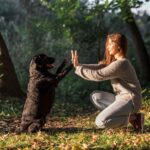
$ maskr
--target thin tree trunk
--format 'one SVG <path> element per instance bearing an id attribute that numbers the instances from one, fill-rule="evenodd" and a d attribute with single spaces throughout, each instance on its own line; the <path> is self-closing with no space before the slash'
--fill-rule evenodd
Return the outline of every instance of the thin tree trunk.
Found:
<path id="1" fill-rule="evenodd" d="M 144 80 L 150 81 L 150 68 L 149 70 L 150 63 L 149 56 L 147 51 L 141 34 L 134 18 L 129 6 L 128 1 L 124 1 L 124 4 L 120 7 L 121 9 L 122 18 L 123 18 L 125 22 L 128 29 L 129 30 L 132 37 L 133 44 L 135 47 L 136 55 L 138 62 L 137 60 L 140 70 L 140 74 L 146 79 Z"/>
<path id="2" fill-rule="evenodd" d="M 132 22 L 126 22 L 126 25 L 128 29 L 129 30 L 133 40 L 133 43 L 135 47 L 137 53 L 136 54 L 138 62 L 140 69 L 141 74 L 145 77 L 146 80 L 150 81 L 150 63 L 149 56 L 147 51 L 143 40 L 140 32 L 138 28 L 134 19 L 133 20 Z"/>
<path id="3" fill-rule="evenodd" d="M 0 81 L 0 92 L 2 96 L 7 96 L 20 97 L 24 96 L 24 92 L 22 91 L 17 78 L 13 64 L 9 55 L 7 47 L 3 38 L 0 32 L 0 64 L 1 62 L 0 71 L 1 76 Z"/>

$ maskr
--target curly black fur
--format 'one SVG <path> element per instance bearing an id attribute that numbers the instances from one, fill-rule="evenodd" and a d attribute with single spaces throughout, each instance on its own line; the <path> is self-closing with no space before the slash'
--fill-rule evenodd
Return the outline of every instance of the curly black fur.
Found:
<path id="1" fill-rule="evenodd" d="M 72 64 L 67 67 L 63 70 L 63 69 L 66 64 L 66 60 L 64 60 L 57 70 L 55 75 L 51 73 L 47 70 L 53 68 L 53 64 L 55 60 L 53 57 L 48 57 L 47 55 L 43 54 L 39 54 L 35 56 L 34 56 L 30 64 L 29 71 L 30 77 L 28 85 L 28 91 L 27 96 L 24 107 L 21 120 L 21 124 L 19 128 L 17 128 L 16 132 L 19 133 L 27 131 L 28 132 L 35 132 L 42 129 L 42 128 L 46 121 L 46 117 L 50 111 L 54 102 L 55 94 L 55 89 L 60 81 L 64 78 L 73 67 L 73 65 Z"/>

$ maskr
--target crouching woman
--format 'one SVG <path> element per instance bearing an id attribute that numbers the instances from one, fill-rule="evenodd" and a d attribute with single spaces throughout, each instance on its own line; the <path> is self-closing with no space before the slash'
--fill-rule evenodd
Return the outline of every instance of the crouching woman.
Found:
<path id="1" fill-rule="evenodd" d="M 74 65 L 76 74 L 84 79 L 92 81 L 97 81 L 110 80 L 115 94 L 102 91 L 94 91 L 91 95 L 91 100 L 94 105 L 97 109 L 101 111 L 99 115 L 96 118 L 95 122 L 97 126 L 102 129 L 107 128 L 118 128 L 127 126 L 128 122 L 130 122 L 136 131 L 140 131 L 143 132 L 144 119 L 144 115 L 142 113 L 138 113 L 141 107 L 141 98 L 142 100 L 141 91 L 141 87 L 135 71 L 130 61 L 126 58 L 127 48 L 127 40 L 125 36 L 119 33 L 114 33 L 107 36 L 105 46 L 105 55 L 104 59 L 97 64 L 79 64 L 77 51 L 71 51 L 72 61 Z"/>

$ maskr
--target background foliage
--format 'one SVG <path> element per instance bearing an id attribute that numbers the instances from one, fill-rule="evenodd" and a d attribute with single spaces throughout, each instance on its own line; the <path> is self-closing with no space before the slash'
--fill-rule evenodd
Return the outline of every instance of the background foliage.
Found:
<path id="1" fill-rule="evenodd" d="M 32 0 L 23 1 L 15 0 L 0 0 L 0 30 L 5 39 L 7 45 L 17 73 L 22 88 L 26 91 L 28 80 L 28 69 L 29 63 L 33 55 L 39 53 L 47 53 L 48 55 L 56 57 L 56 64 L 58 65 L 64 58 L 68 58 L 70 61 L 70 49 L 77 49 L 79 52 L 79 58 L 81 63 L 96 63 L 103 58 L 105 37 L 108 33 L 115 32 L 121 32 L 127 36 L 129 43 L 128 57 L 134 65 L 143 87 L 147 86 L 139 73 L 139 69 L 137 66 L 134 47 L 131 43 L 131 38 L 129 33 L 123 22 L 126 19 L 124 14 L 125 12 L 125 3 L 128 2 L 129 7 L 132 8 L 140 7 L 142 5 L 142 1 L 134 1 L 116 0 L 109 3 L 107 0 L 102 3 L 97 0 L 90 4 L 88 0 L 77 1 L 75 0 L 72 1 L 68 0 L 40 0 L 36 1 Z M 72 71 L 67 78 L 63 80 L 58 89 L 58 95 L 56 96 L 66 99 L 69 95 L 72 97 L 85 98 L 85 99 L 89 97 L 89 93 L 95 90 L 105 90 L 112 91 L 109 82 L 94 83 L 94 82 L 85 81 L 76 76 Z M 147 48 L 149 51 L 150 43 L 149 32 L 150 16 L 145 12 L 143 15 L 138 14 L 134 16 L 144 39 Z M 124 8 L 124 12 L 120 10 Z"/>
<path id="2" fill-rule="evenodd" d="M 43 131 L 33 134 L 25 134 L 17 135 L 13 132 L 20 123 L 20 118 L 23 107 L 23 100 L 10 97 L 3 98 L 2 100 L 0 92 L 0 149 L 45 149 L 63 149 L 61 150 L 90 149 L 150 149 L 149 143 L 150 139 L 150 106 L 150 84 L 143 77 L 140 73 L 140 69 L 137 62 L 136 51 L 134 46 L 128 29 L 125 25 L 126 20 L 130 22 L 130 17 L 129 9 L 134 8 L 141 7 L 142 3 L 149 0 L 142 1 L 140 0 L 115 0 L 111 1 L 93 0 L 92 4 L 87 0 L 0 0 L 0 30 L 5 40 L 19 80 L 22 88 L 26 93 L 28 80 L 28 68 L 31 58 L 38 53 L 45 53 L 56 58 L 56 66 L 59 65 L 64 58 L 70 59 L 70 49 L 77 49 L 79 53 L 79 59 L 81 63 L 96 63 L 103 58 L 105 38 L 108 33 L 117 32 L 123 33 L 128 39 L 128 57 L 135 68 L 142 87 L 143 101 L 142 109 L 141 110 L 145 115 L 144 133 L 138 135 L 129 124 L 128 132 L 121 129 L 107 130 L 102 130 L 96 129 L 94 119 L 99 112 L 93 107 L 89 99 L 89 94 L 95 90 L 104 90 L 112 92 L 112 88 L 110 85 L 109 81 L 97 83 L 84 80 L 75 75 L 73 71 L 62 81 L 57 89 L 56 100 Z M 147 12 L 134 14 L 134 18 L 142 35 L 148 53 L 150 56 L 150 16 Z M 4 73 L 0 72 L 0 83 Z M 0 58 L 0 71 L 3 66 Z"/>

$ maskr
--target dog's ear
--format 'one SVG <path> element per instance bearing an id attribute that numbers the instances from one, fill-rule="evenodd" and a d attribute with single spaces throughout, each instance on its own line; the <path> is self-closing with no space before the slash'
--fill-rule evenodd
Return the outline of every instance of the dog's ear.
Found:
<path id="1" fill-rule="evenodd" d="M 46 56 L 48 55 L 42 54 L 37 54 L 39 55 L 35 55 L 33 58 L 33 60 L 37 67 L 41 68 L 41 67 L 49 69 L 54 67 L 53 66 L 52 64 L 54 63 L 55 59 L 56 58 L 50 57 Z"/>
<path id="2" fill-rule="evenodd" d="M 34 60 L 37 65 L 41 65 L 42 64 L 42 60 L 40 56 L 37 56 L 37 58 L 36 56 Z"/>
<path id="3" fill-rule="evenodd" d="M 37 65 L 43 65 L 43 61 L 46 56 L 47 55 L 41 54 L 37 54 L 39 55 L 34 56 L 34 60 Z"/>

